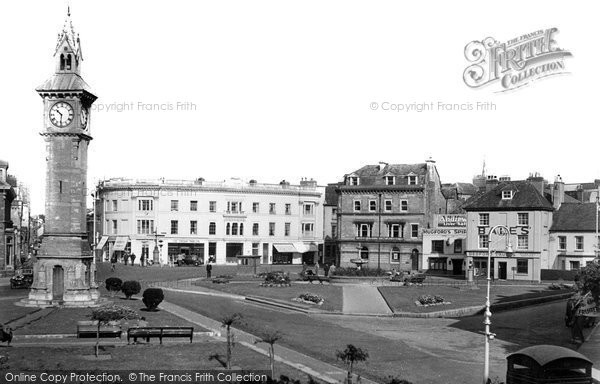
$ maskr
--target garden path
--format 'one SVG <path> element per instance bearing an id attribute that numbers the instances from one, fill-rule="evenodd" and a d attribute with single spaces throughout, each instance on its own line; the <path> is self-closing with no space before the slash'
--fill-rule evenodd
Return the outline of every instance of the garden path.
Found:
<path id="1" fill-rule="evenodd" d="M 353 314 L 390 315 L 393 313 L 379 291 L 377 287 L 368 285 L 355 284 L 357 285 L 344 285 L 343 290 L 343 314 Z"/>

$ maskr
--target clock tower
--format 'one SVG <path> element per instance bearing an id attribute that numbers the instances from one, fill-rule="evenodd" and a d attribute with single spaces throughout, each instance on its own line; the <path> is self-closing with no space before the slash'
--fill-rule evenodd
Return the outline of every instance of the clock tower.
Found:
<path id="1" fill-rule="evenodd" d="M 99 294 L 95 280 L 95 264 L 87 238 L 86 213 L 87 183 L 87 155 L 89 143 L 92 139 L 90 131 L 90 108 L 97 98 L 82 78 L 80 71 L 83 58 L 79 36 L 75 34 L 69 8 L 63 29 L 59 34 L 54 54 L 55 73 L 36 89 L 43 100 L 44 107 L 42 136 L 46 144 L 45 222 L 42 243 L 34 268 L 34 280 L 28 298 L 22 301 L 21 305 L 42 306 L 95 306 L 99 301 Z"/>

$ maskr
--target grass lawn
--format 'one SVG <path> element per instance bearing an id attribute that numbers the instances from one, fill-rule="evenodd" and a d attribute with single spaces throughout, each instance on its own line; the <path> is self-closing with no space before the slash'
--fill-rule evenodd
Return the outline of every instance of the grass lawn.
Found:
<path id="1" fill-rule="evenodd" d="M 476 290 L 460 289 L 456 287 L 442 286 L 399 286 L 397 287 L 380 287 L 379 290 L 394 312 L 411 312 L 422 313 L 433 312 L 464 307 L 485 305 L 486 290 L 485 285 Z M 536 287 L 526 287 L 506 285 L 491 286 L 490 295 L 491 304 L 559 294 L 571 291 L 566 289 L 556 290 L 551 290 L 544 286 Z M 453 304 L 422 307 L 415 305 L 415 303 L 421 295 L 439 295 Z"/>
<path id="2" fill-rule="evenodd" d="M 148 370 L 184 370 L 223 369 L 222 365 L 217 360 L 209 358 L 214 354 L 225 355 L 227 346 L 223 342 L 211 341 L 194 344 L 147 344 L 120 346 L 101 346 L 100 354 L 105 355 L 109 354 L 113 357 L 109 360 L 88 361 L 81 357 L 93 355 L 93 346 L 72 346 L 38 347 L 34 349 L 27 347 L 18 347 L 4 348 L 0 350 L 3 355 L 8 355 L 8 361 L 11 371 L 33 370 L 38 371 L 60 370 L 64 371 L 85 369 L 94 370 L 122 370 L 129 371 L 133 369 Z M 232 366 L 250 370 L 269 370 L 268 358 L 237 343 L 233 348 Z M 305 374 L 281 363 L 275 362 L 275 376 L 284 375 L 307 382 L 308 378 Z"/>
<path id="3" fill-rule="evenodd" d="M 258 280 L 251 282 L 238 283 L 234 282 L 226 284 L 215 284 L 209 281 L 199 281 L 195 283 L 197 285 L 229 293 L 247 296 L 254 296 L 278 300 L 284 302 L 309 308 L 316 308 L 328 311 L 334 311 L 341 312 L 343 304 L 343 292 L 341 286 L 326 284 L 295 284 L 293 281 L 291 287 L 261 287 L 259 283 L 263 280 Z M 323 306 L 315 306 L 308 304 L 301 304 L 290 300 L 297 297 L 302 293 L 307 293 L 316 294 L 322 296 L 325 300 Z"/>
<path id="4" fill-rule="evenodd" d="M 77 321 L 90 320 L 92 308 L 56 308 L 47 316 L 39 320 L 25 326 L 19 330 L 18 334 L 72 334 L 76 333 Z M 126 300 L 116 297 L 110 300 L 116 304 L 128 306 L 136 310 L 139 315 L 145 317 L 150 326 L 193 326 L 195 331 L 207 331 L 198 326 L 188 322 L 175 315 L 163 310 L 152 312 L 144 311 L 145 306 L 140 299 L 130 300 Z M 123 323 L 123 328 L 125 331 L 128 327 L 128 323 Z"/>

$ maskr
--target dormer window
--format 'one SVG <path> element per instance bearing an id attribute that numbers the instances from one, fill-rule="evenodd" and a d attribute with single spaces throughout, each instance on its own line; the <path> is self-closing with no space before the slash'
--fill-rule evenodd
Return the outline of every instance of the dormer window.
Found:
<path id="1" fill-rule="evenodd" d="M 351 185 L 354 186 L 359 185 L 359 178 L 356 176 L 350 176 L 347 181 L 347 185 Z"/>
<path id="2" fill-rule="evenodd" d="M 66 58 L 66 68 L 67 70 L 71 70 L 72 62 L 72 58 L 71 54 L 68 54 Z"/>
<path id="3" fill-rule="evenodd" d="M 503 191 L 502 192 L 502 200 L 511 200 L 513 197 L 513 191 L 511 190 L 505 190 Z"/>
<path id="4" fill-rule="evenodd" d="M 418 179 L 416 175 L 409 175 L 408 178 L 408 185 L 417 185 L 418 181 Z"/>
<path id="5" fill-rule="evenodd" d="M 66 62 L 64 54 L 61 54 L 60 57 L 60 70 L 64 70 L 65 68 L 65 62 Z"/>
<path id="6" fill-rule="evenodd" d="M 385 176 L 385 184 L 388 185 L 394 185 L 395 183 L 395 177 L 393 176 Z"/>

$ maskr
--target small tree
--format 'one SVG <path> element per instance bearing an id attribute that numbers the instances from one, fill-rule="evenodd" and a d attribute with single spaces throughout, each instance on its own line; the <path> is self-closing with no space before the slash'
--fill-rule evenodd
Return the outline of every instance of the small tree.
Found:
<path id="1" fill-rule="evenodd" d="M 353 367 L 356 362 L 366 361 L 368 359 L 369 355 L 367 351 L 360 348 L 358 348 L 351 344 L 348 344 L 345 350 L 336 352 L 336 358 L 343 361 L 346 365 L 348 370 L 348 384 L 352 384 Z"/>
<path id="2" fill-rule="evenodd" d="M 578 290 L 583 295 L 590 291 L 592 295 L 597 304 L 600 303 L 600 264 L 596 262 L 593 262 L 580 269 L 575 278 L 575 280 Z"/>
<path id="3" fill-rule="evenodd" d="M 233 313 L 235 314 L 228 315 L 222 318 L 221 323 L 222 323 L 222 327 L 226 328 L 226 336 L 227 346 L 226 357 L 227 369 L 231 369 L 231 360 L 232 350 L 234 342 L 231 327 L 242 318 L 241 314 L 237 313 Z"/>
<path id="4" fill-rule="evenodd" d="M 141 286 L 139 282 L 137 281 L 125 281 L 122 286 L 121 290 L 125 295 L 127 299 L 131 299 L 132 296 L 139 293 L 141 290 Z"/>
<path id="5" fill-rule="evenodd" d="M 148 310 L 152 311 L 156 310 L 158 306 L 164 299 L 164 294 L 162 289 L 158 288 L 149 288 L 144 291 L 142 300 Z"/>
<path id="6" fill-rule="evenodd" d="M 101 325 L 105 325 L 112 321 L 129 320 L 138 319 L 139 315 L 134 310 L 129 307 L 116 305 L 112 305 L 110 306 L 104 306 L 96 308 L 92 310 L 91 319 L 97 321 L 97 338 L 95 348 L 95 356 L 98 357 L 99 351 L 100 329 Z"/>
<path id="7" fill-rule="evenodd" d="M 111 297 L 115 297 L 114 296 L 117 292 L 121 291 L 122 285 L 123 283 L 121 279 L 116 277 L 110 277 L 106 279 L 105 284 L 106 288 L 108 291 Z"/>
<path id="8" fill-rule="evenodd" d="M 274 346 L 276 342 L 282 338 L 282 336 L 279 331 L 272 331 L 265 333 L 261 339 L 256 341 L 255 343 L 265 343 L 269 345 L 269 355 L 271 375 L 273 381 L 275 377 L 274 369 L 275 361 L 275 357 Z"/>

